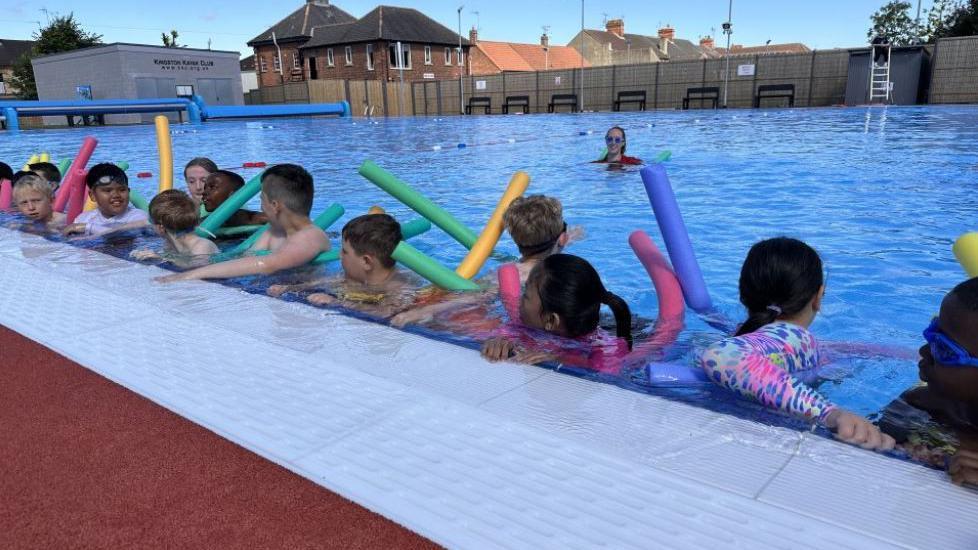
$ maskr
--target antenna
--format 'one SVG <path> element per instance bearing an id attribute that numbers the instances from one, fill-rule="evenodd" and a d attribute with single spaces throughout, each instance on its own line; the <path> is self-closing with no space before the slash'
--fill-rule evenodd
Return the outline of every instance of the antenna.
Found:
<path id="1" fill-rule="evenodd" d="M 606 12 L 602 12 L 603 20 L 603 25 L 607 26 L 608 18 L 609 14 Z"/>
<path id="2" fill-rule="evenodd" d="M 475 15 L 477 19 L 476 29 L 477 31 L 481 31 L 480 13 L 478 10 L 470 12 L 470 13 Z"/>

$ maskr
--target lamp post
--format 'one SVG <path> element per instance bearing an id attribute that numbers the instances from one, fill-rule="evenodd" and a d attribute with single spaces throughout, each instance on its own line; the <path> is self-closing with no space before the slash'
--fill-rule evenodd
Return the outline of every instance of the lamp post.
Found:
<path id="1" fill-rule="evenodd" d="M 460 114 L 465 115 L 464 102 L 463 73 L 462 67 L 463 67 L 461 23 L 461 12 L 464 8 L 464 4 L 457 9 L 458 19 L 458 29 L 459 43 L 457 55 L 459 70 L 460 107 Z"/>
<path id="2" fill-rule="evenodd" d="M 581 74 L 580 101 L 579 112 L 583 112 L 584 108 L 584 0 L 581 0 L 581 16 L 580 49 L 581 60 L 580 64 Z"/>
<path id="3" fill-rule="evenodd" d="M 730 65 L 730 54 L 732 27 L 731 21 L 732 17 L 732 4 L 733 0 L 729 0 L 728 13 L 727 21 L 722 26 L 723 32 L 727 37 L 727 45 L 725 55 L 724 86 L 723 107 L 727 109 L 728 97 L 729 71 Z"/>

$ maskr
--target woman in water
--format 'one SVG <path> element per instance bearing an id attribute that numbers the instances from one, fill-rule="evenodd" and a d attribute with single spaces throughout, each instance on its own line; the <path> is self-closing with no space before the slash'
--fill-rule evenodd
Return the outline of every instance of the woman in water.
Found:
<path id="1" fill-rule="evenodd" d="M 605 138 L 607 152 L 605 156 L 594 162 L 601 163 L 623 165 L 640 165 L 644 163 L 640 158 L 625 156 L 627 142 L 624 129 L 618 126 L 614 126 L 607 131 Z"/>
<path id="2" fill-rule="evenodd" d="M 217 165 L 210 159 L 203 157 L 197 157 L 188 162 L 185 168 L 184 173 L 188 193 L 192 199 L 199 208 L 203 201 L 204 186 L 207 179 L 211 174 L 218 171 Z"/>

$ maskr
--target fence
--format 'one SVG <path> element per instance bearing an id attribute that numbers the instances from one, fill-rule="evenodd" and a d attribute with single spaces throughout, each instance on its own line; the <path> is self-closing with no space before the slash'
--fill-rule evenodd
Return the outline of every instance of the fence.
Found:
<path id="1" fill-rule="evenodd" d="M 500 113 L 507 96 L 527 96 L 531 113 L 546 113 L 553 94 L 581 94 L 581 77 L 583 81 L 584 110 L 611 111 L 617 94 L 624 91 L 645 91 L 647 109 L 679 109 L 689 88 L 717 87 L 722 97 L 726 87 L 728 108 L 752 107 L 758 87 L 767 84 L 793 84 L 795 91 L 795 105 L 803 108 L 843 104 L 848 76 L 849 50 L 837 49 L 806 53 L 730 56 L 729 82 L 724 86 L 727 58 L 690 61 L 607 66 L 573 70 L 555 70 L 536 72 L 513 72 L 494 75 L 463 77 L 464 98 L 490 97 L 491 113 Z M 459 114 L 464 107 L 459 100 L 459 80 L 425 81 L 406 83 L 372 80 L 313 80 L 263 88 L 249 93 L 248 101 L 254 103 L 284 103 L 349 101 L 354 116 L 443 115 Z M 940 39 L 934 48 L 929 103 L 978 103 L 978 37 Z M 690 107 L 703 107 L 702 101 L 692 100 Z"/>

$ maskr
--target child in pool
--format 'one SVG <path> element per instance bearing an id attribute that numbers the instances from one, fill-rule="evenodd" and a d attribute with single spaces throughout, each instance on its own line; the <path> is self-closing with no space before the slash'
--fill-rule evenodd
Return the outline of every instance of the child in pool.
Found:
<path id="1" fill-rule="evenodd" d="M 593 162 L 600 163 L 623 165 L 639 165 L 644 164 L 642 160 L 638 158 L 626 156 L 625 154 L 627 143 L 624 129 L 618 126 L 614 126 L 607 131 L 605 138 L 607 153 L 604 158 Z"/>
<path id="2" fill-rule="evenodd" d="M 343 227 L 340 259 L 344 277 L 339 280 L 321 279 L 298 285 L 272 285 L 267 292 L 273 296 L 328 284 L 332 289 L 333 293 L 319 292 L 308 295 L 307 300 L 314 305 L 337 304 L 382 318 L 387 318 L 407 307 L 413 297 L 411 290 L 417 286 L 411 278 L 397 270 L 392 254 L 402 238 L 400 223 L 387 214 L 367 214 L 353 219 Z"/>
<path id="3" fill-rule="evenodd" d="M 805 243 L 791 238 L 780 237 L 758 242 L 752 247 L 742 267 L 739 284 L 741 301 L 748 310 L 749 317 L 740 327 L 736 335 L 711 345 L 699 357 L 700 364 L 712 381 L 735 392 L 796 416 L 813 420 L 834 431 L 838 439 L 867 449 L 888 450 L 894 446 L 894 440 L 864 418 L 835 406 L 816 391 L 794 378 L 794 373 L 819 367 L 821 363 L 818 344 L 808 328 L 820 309 L 824 290 L 822 262 L 817 252 Z"/>
<path id="4" fill-rule="evenodd" d="M 29 165 L 29 170 L 45 179 L 50 185 L 52 189 L 52 193 L 56 192 L 61 182 L 62 176 L 57 166 L 49 162 L 38 162 Z"/>
<path id="5" fill-rule="evenodd" d="M 919 376 L 926 385 L 908 390 L 902 394 L 900 399 L 886 408 L 881 424 L 885 430 L 895 435 L 905 448 L 913 447 L 912 440 L 920 438 L 926 440 L 930 434 L 909 433 L 893 419 L 908 406 L 926 418 L 925 425 L 937 422 L 941 432 L 948 432 L 952 441 L 938 449 L 929 449 L 939 457 L 938 465 L 943 465 L 946 459 L 951 480 L 956 484 L 978 485 L 978 278 L 973 278 L 956 286 L 943 300 L 938 314 L 924 332 L 925 343 L 920 349 Z"/>
<path id="6" fill-rule="evenodd" d="M 196 205 L 200 206 L 203 202 L 204 187 L 207 179 L 210 175 L 218 171 L 217 165 L 211 160 L 205 157 L 196 157 L 187 163 L 184 170 L 184 176 L 187 187 L 187 192 Z"/>
<path id="7" fill-rule="evenodd" d="M 312 207 L 314 192 L 313 178 L 304 168 L 292 164 L 282 164 L 271 167 L 262 174 L 261 204 L 270 226 L 248 251 L 254 252 L 269 251 L 269 255 L 244 257 L 158 278 L 158 282 L 169 282 L 182 280 L 228 278 L 262 274 L 266 275 L 306 265 L 319 254 L 330 249 L 329 239 L 324 231 L 313 224 L 309 216 Z"/>
<path id="8" fill-rule="evenodd" d="M 601 371 L 617 371 L 619 364 L 632 347 L 631 316 L 628 305 L 618 296 L 606 290 L 596 270 L 584 259 L 566 254 L 554 254 L 539 262 L 532 270 L 524 288 L 519 307 L 521 324 L 529 330 L 509 324 L 482 345 L 482 356 L 491 361 L 511 359 L 518 362 L 533 363 L 557 360 L 565 364 L 582 366 Z M 598 327 L 601 304 L 609 306 L 615 316 L 617 336 L 613 336 Z M 560 337 L 547 336 L 540 333 L 547 333 Z"/>
<path id="9" fill-rule="evenodd" d="M 224 170 L 218 170 L 208 176 L 203 191 L 203 203 L 207 212 L 212 213 L 237 191 L 245 186 L 245 181 L 239 174 Z M 256 225 L 268 223 L 268 218 L 263 212 L 256 212 L 244 209 L 239 209 L 224 223 L 224 227 L 230 227 L 246 225 Z"/>
<path id="10" fill-rule="evenodd" d="M 0 180 L 5 180 L 12 181 L 14 173 L 11 167 L 6 163 L 0 161 Z"/>
<path id="11" fill-rule="evenodd" d="M 96 203 L 97 208 L 78 215 L 74 223 L 67 226 L 63 231 L 66 235 L 81 234 L 87 236 L 98 236 L 113 232 L 145 226 L 148 220 L 146 212 L 130 206 L 128 178 L 123 170 L 111 163 L 101 163 L 92 167 L 85 178 L 91 200 Z"/>
<path id="12" fill-rule="evenodd" d="M 42 224 L 48 229 L 59 230 L 65 225 L 65 214 L 53 211 L 52 198 L 53 192 L 51 184 L 41 176 L 33 173 L 25 173 L 13 184 L 13 203 L 23 215 L 35 223 Z"/>
<path id="13" fill-rule="evenodd" d="M 207 263 L 210 255 L 220 252 L 216 244 L 195 234 L 194 230 L 200 222 L 199 209 L 188 194 L 183 191 L 172 189 L 157 194 L 149 203 L 149 216 L 153 229 L 164 239 L 164 251 L 174 263 L 183 267 L 191 267 Z M 140 261 L 162 259 L 159 255 L 148 249 L 132 251 L 131 256 Z"/>

